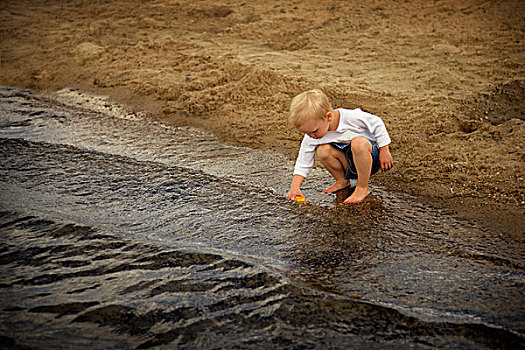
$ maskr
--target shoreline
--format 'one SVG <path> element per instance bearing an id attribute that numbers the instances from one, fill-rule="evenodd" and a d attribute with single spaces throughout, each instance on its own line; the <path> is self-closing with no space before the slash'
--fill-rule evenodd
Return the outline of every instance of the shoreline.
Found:
<path id="1" fill-rule="evenodd" d="M 450 197 L 430 197 L 420 193 L 420 187 L 407 186 L 403 183 L 389 183 L 387 174 L 379 173 L 372 177 L 372 183 L 376 183 L 388 190 L 408 195 L 430 207 L 441 211 L 458 219 L 474 224 L 483 231 L 490 231 L 495 234 L 504 234 L 522 242 L 525 240 L 522 229 L 525 225 L 525 210 L 509 205 L 497 203 L 493 207 L 482 198 L 448 196 Z M 99 95 L 108 96 L 110 100 L 128 107 L 133 111 L 143 113 L 146 117 L 174 126 L 189 126 L 212 132 L 222 143 L 235 146 L 250 147 L 244 143 L 236 142 L 223 134 L 214 132 L 222 126 L 219 121 L 212 125 L 204 123 L 202 119 L 189 120 L 182 115 L 172 115 L 168 117 L 162 115 L 162 102 L 146 96 L 136 96 L 128 91 L 97 88 L 93 89 L 88 86 L 77 85 L 69 87 Z M 295 160 L 295 155 L 299 147 L 299 143 L 296 149 L 291 148 L 285 149 L 276 146 L 268 147 L 257 147 L 261 149 L 276 151 L 286 156 L 292 164 Z M 321 166 L 316 160 L 316 166 Z M 284 198 L 287 193 L 282 193 Z M 392 169 L 389 173 L 396 170 Z"/>

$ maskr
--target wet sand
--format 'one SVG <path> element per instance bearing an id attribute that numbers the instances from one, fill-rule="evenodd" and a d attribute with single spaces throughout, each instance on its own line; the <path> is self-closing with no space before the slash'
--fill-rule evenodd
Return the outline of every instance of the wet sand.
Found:
<path id="1" fill-rule="evenodd" d="M 53 91 L 67 86 L 109 95 L 114 99 L 169 122 L 200 127 L 216 135 L 224 142 L 261 149 L 276 149 L 294 161 L 301 136 L 286 126 L 287 110 L 292 97 L 305 89 L 322 88 L 331 98 L 335 107 L 358 107 L 383 117 L 393 140 L 394 171 L 374 177 L 374 182 L 394 191 L 406 192 L 497 232 L 511 234 L 522 240 L 525 223 L 525 126 L 524 122 L 525 86 L 524 76 L 525 4 L 521 1 L 484 2 L 472 1 L 419 1 L 391 2 L 326 1 L 322 2 L 232 1 L 226 3 L 207 0 L 198 1 L 144 1 L 3 1 L 0 13 L 1 84 L 43 91 Z"/>

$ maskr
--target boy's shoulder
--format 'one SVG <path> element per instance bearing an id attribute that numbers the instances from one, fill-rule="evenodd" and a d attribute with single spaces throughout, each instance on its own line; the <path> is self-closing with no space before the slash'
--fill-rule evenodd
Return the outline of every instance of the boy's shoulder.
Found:
<path id="1" fill-rule="evenodd" d="M 346 108 L 335 108 L 341 112 L 348 113 L 359 113 L 364 111 L 360 108 L 352 108 L 354 109 Z"/>
<path id="2" fill-rule="evenodd" d="M 356 117 L 362 116 L 362 115 L 367 113 L 362 110 L 363 109 L 357 108 L 353 109 L 341 108 L 337 108 L 337 109 L 340 113 L 342 119 Z"/>

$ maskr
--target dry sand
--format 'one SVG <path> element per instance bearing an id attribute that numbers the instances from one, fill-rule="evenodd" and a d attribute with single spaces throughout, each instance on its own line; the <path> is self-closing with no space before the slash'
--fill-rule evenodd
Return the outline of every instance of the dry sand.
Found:
<path id="1" fill-rule="evenodd" d="M 104 94 L 171 123 L 195 125 L 214 132 L 223 142 L 284 152 L 293 161 L 302 136 L 287 127 L 287 108 L 292 97 L 303 90 L 320 87 L 327 93 L 336 107 L 361 108 L 383 117 L 391 135 L 395 168 L 390 173 L 375 176 L 374 181 L 394 191 L 407 192 L 498 232 L 510 233 L 522 240 L 525 227 L 525 148 L 524 106 L 525 102 L 525 4 L 524 0 L 504 1 L 447 0 L 423 1 L 213 1 L 209 0 L 103 1 L 74 1 L 3 0 L 0 6 L 0 84 L 50 92 L 68 86 Z"/>

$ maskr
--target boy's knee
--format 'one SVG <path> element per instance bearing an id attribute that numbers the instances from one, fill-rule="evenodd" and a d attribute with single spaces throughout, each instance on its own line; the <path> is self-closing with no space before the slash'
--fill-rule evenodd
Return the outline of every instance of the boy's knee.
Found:
<path id="1" fill-rule="evenodd" d="M 334 147 L 329 144 L 322 144 L 317 147 L 317 154 L 318 156 L 321 160 L 329 158 L 333 153 L 334 149 Z"/>
<path id="2" fill-rule="evenodd" d="M 351 149 L 353 153 L 364 152 L 370 152 L 372 151 L 372 147 L 370 141 L 364 137 L 357 137 L 351 140 Z"/>

